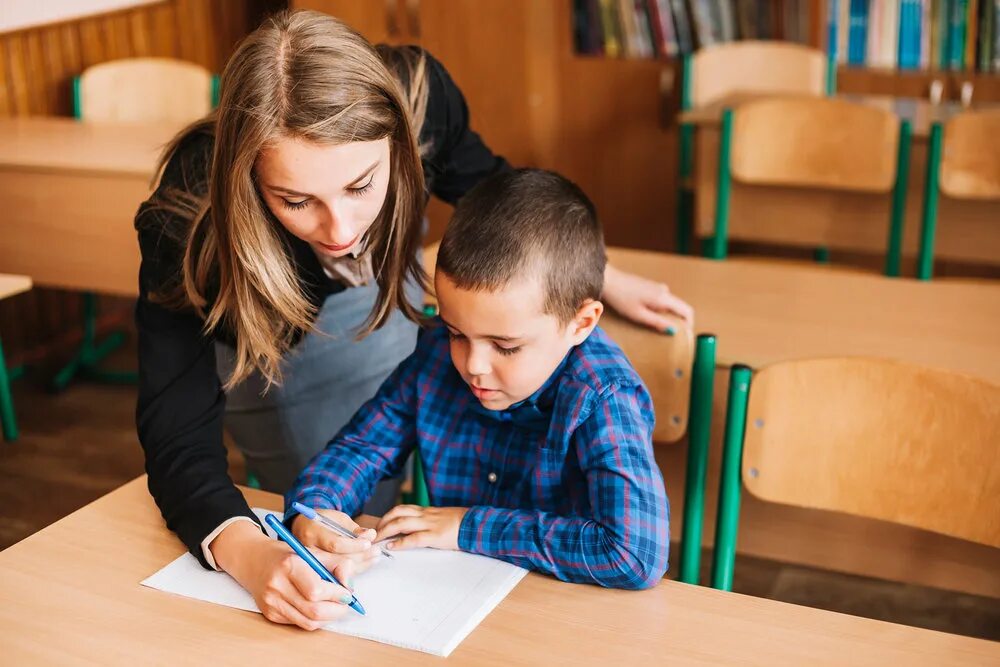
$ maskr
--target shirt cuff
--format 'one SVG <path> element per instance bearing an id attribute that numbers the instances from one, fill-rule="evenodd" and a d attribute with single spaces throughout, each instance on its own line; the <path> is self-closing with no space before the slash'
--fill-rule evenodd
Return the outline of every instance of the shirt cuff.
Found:
<path id="1" fill-rule="evenodd" d="M 201 543 L 202 552 L 205 560 L 212 569 L 217 571 L 221 571 L 215 560 L 213 555 L 209 547 L 214 539 L 228 526 L 238 521 L 246 521 L 252 523 L 255 527 L 260 528 L 258 524 L 248 517 L 244 516 L 235 516 L 226 520 L 213 530 Z"/>

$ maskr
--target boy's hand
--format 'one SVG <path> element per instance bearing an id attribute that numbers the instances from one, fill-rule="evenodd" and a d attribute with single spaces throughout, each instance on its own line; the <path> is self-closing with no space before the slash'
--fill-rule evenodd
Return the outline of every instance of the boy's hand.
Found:
<path id="1" fill-rule="evenodd" d="M 304 546 L 347 557 L 354 561 L 356 573 L 366 570 L 380 554 L 379 548 L 372 545 L 376 536 L 376 530 L 361 527 L 347 515 L 336 510 L 320 509 L 318 513 L 336 522 L 345 528 L 354 532 L 360 539 L 351 539 L 341 535 L 302 515 L 297 516 L 292 523 L 292 532 Z"/>
<path id="2" fill-rule="evenodd" d="M 398 505 L 383 516 L 377 527 L 377 540 L 396 538 L 385 546 L 391 550 L 424 547 L 453 550 L 457 550 L 459 529 L 468 508 L 454 507 L 422 507 L 414 505 Z"/>

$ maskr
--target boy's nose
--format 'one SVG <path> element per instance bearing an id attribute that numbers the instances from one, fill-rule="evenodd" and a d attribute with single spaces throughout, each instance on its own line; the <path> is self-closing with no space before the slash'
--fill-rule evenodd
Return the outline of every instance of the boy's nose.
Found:
<path id="1" fill-rule="evenodd" d="M 488 375 L 490 371 L 490 367 L 488 357 L 484 352 L 478 351 L 474 347 L 469 353 L 466 364 L 469 375 L 474 377 Z"/>

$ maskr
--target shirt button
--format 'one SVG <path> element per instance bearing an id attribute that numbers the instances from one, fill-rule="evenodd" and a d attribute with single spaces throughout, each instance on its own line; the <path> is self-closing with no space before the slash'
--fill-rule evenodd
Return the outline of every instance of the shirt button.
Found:
<path id="1" fill-rule="evenodd" d="M 488 481 L 491 483 L 495 483 L 497 480 L 497 474 L 494 472 L 490 472 L 487 477 Z"/>

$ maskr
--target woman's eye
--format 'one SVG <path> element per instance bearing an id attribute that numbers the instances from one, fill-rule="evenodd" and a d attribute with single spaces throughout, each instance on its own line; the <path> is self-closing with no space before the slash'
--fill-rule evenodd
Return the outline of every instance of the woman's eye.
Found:
<path id="1" fill-rule="evenodd" d="M 352 196 L 363 196 L 369 192 L 373 187 L 373 176 L 366 185 L 355 188 L 349 188 L 348 191 Z"/>
<path id="2" fill-rule="evenodd" d="M 460 339 L 465 337 L 462 334 L 448 330 L 448 336 L 451 340 L 455 340 Z"/>
<path id="3" fill-rule="evenodd" d="M 282 200 L 284 207 L 290 210 L 299 210 L 304 208 L 308 206 L 310 201 L 309 199 L 304 199 L 295 201 L 282 198 Z"/>

